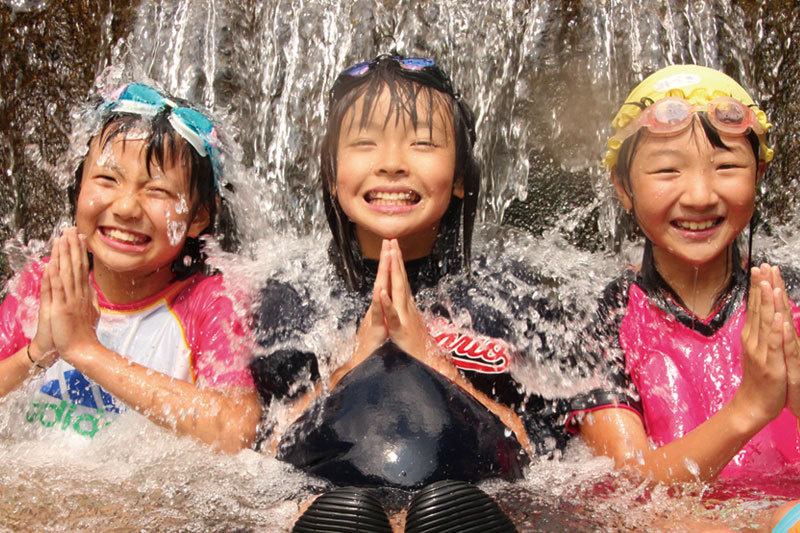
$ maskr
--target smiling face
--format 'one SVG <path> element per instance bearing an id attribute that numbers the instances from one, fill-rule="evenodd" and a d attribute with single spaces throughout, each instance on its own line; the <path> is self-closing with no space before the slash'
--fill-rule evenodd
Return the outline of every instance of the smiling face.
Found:
<path id="1" fill-rule="evenodd" d="M 195 209 L 193 197 L 190 190 L 188 172 L 170 157 L 165 157 L 165 165 L 159 166 L 152 160 L 149 173 L 146 163 L 146 140 L 136 132 L 117 135 L 101 146 L 100 135 L 92 140 L 84 164 L 76 210 L 76 223 L 79 233 L 86 235 L 88 248 L 93 253 L 95 278 L 107 296 L 114 301 L 141 299 L 156 293 L 166 287 L 173 277 L 170 268 L 174 259 L 180 254 L 187 236 L 197 237 L 208 223 L 208 214 L 204 208 Z"/>
<path id="2" fill-rule="evenodd" d="M 372 107 L 369 117 L 362 121 L 363 97 L 346 113 L 341 125 L 337 151 L 337 178 L 335 194 L 343 211 L 356 227 L 356 233 L 364 257 L 376 259 L 379 255 L 382 239 L 397 238 L 406 261 L 430 254 L 437 235 L 439 224 L 448 207 L 453 194 L 464 196 L 459 182 L 454 188 L 455 146 L 452 117 L 444 102 L 435 100 L 430 117 L 424 111 L 430 108 L 425 96 L 420 96 L 416 104 L 419 114 L 416 128 L 408 115 L 392 106 L 389 92 L 386 88 Z"/>
<path id="3" fill-rule="evenodd" d="M 757 176 L 763 172 L 763 167 L 758 169 L 753 151 L 746 137 L 721 135 L 721 140 L 729 149 L 714 146 L 707 137 L 697 117 L 694 126 L 675 136 L 660 137 L 644 132 L 630 165 L 630 191 L 626 191 L 617 174 L 613 175 L 616 191 L 626 209 L 632 209 L 637 221 L 644 232 L 652 242 L 656 265 L 663 276 L 669 280 L 672 272 L 700 267 L 729 269 L 727 252 L 736 237 L 748 224 L 753 213 Z"/>

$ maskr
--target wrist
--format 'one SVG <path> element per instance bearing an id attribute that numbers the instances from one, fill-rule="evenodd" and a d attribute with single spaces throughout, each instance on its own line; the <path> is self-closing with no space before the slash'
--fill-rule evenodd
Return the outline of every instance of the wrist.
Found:
<path id="1" fill-rule="evenodd" d="M 25 347 L 26 356 L 32 369 L 36 369 L 45 370 L 52 365 L 52 361 L 46 363 L 47 354 L 43 353 L 33 341 Z"/>
<path id="2" fill-rule="evenodd" d="M 757 433 L 772 420 L 770 417 L 759 411 L 753 402 L 749 402 L 745 399 L 741 398 L 738 392 L 733 397 L 721 410 L 727 412 L 728 423 L 727 425 L 729 429 L 733 434 L 740 435 L 748 439 Z"/>

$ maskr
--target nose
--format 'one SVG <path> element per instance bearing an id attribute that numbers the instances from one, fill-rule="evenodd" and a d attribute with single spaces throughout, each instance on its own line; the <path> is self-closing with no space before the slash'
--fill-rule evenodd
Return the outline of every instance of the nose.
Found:
<path id="1" fill-rule="evenodd" d="M 125 220 L 137 219 L 141 217 L 142 211 L 142 207 L 135 191 L 124 190 L 120 190 L 116 195 L 111 206 L 113 215 Z"/>
<path id="2" fill-rule="evenodd" d="M 686 207 L 701 211 L 714 207 L 720 199 L 715 189 L 715 183 L 713 173 L 710 168 L 703 168 L 696 171 L 685 176 L 685 187 L 680 199 L 681 204 Z"/>
<path id="3" fill-rule="evenodd" d="M 376 165 L 376 171 L 378 174 L 390 177 L 401 177 L 407 175 L 409 171 L 405 152 L 399 144 L 395 143 L 386 143 L 380 151 L 380 158 Z"/>

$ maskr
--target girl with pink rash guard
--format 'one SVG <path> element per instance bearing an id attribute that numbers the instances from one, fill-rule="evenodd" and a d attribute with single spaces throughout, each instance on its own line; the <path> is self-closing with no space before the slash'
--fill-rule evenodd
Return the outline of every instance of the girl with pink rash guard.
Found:
<path id="1" fill-rule="evenodd" d="M 756 186 L 773 154 L 766 144 L 767 118 L 738 83 L 720 72 L 692 65 L 677 65 L 657 71 L 631 92 L 613 122 L 615 133 L 606 160 L 619 200 L 635 219 L 646 238 L 643 263 L 609 285 L 600 301 L 598 323 L 584 351 L 609 371 L 607 386 L 573 399 L 568 428 L 579 433 L 595 451 L 613 457 L 618 467 L 633 467 L 658 482 L 709 481 L 721 476 L 744 479 L 767 478 L 800 462 L 800 440 L 797 417 L 800 413 L 800 354 L 797 331 L 800 327 L 800 310 L 788 297 L 799 297 L 796 271 L 763 264 L 748 270 L 749 257 L 741 257 L 736 239 L 753 220 Z"/>
<path id="2" fill-rule="evenodd" d="M 94 112 L 100 128 L 88 143 L 88 152 L 75 173 L 75 184 L 70 191 L 76 223 L 54 240 L 50 257 L 29 266 L 10 282 L 8 296 L 0 306 L 0 395 L 4 396 L 30 379 L 37 380 L 22 424 L 30 424 L 92 438 L 124 410 L 131 407 L 161 425 L 233 453 L 253 441 L 260 410 L 249 370 L 244 328 L 224 290 L 222 276 L 206 276 L 199 237 L 213 232 L 218 210 L 224 205 L 219 195 L 220 151 L 215 128 L 206 116 L 182 102 L 143 84 L 128 84 L 106 97 Z"/>

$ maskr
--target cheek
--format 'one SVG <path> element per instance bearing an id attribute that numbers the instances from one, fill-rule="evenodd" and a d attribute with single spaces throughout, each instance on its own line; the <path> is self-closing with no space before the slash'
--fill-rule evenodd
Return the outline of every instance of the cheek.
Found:
<path id="1" fill-rule="evenodd" d="M 80 193 L 77 200 L 75 213 L 76 223 L 79 227 L 96 221 L 96 217 L 103 211 L 105 204 L 104 197 L 99 191 L 83 188 Z"/>
<path id="2" fill-rule="evenodd" d="M 179 200 L 165 200 L 152 202 L 147 208 L 151 220 L 159 232 L 166 236 L 171 246 L 176 247 L 182 246 L 188 229 L 189 207 L 185 199 L 181 197 Z"/>

